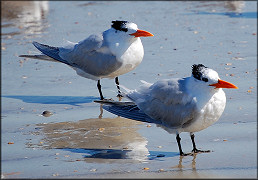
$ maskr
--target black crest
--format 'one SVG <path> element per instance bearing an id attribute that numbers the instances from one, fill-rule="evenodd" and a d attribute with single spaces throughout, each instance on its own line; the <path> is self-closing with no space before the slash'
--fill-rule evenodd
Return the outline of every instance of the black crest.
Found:
<path id="1" fill-rule="evenodd" d="M 127 32 L 128 30 L 125 26 L 126 23 L 128 23 L 128 21 L 123 21 L 115 20 L 117 21 L 112 21 L 113 25 L 112 23 L 111 27 L 117 30 Z"/>
<path id="2" fill-rule="evenodd" d="M 192 73 L 193 77 L 199 80 L 202 80 L 207 82 L 209 80 L 206 81 L 207 78 L 202 78 L 202 72 L 204 68 L 208 68 L 202 64 L 197 64 L 199 65 L 195 64 L 193 65 L 192 66 Z"/>

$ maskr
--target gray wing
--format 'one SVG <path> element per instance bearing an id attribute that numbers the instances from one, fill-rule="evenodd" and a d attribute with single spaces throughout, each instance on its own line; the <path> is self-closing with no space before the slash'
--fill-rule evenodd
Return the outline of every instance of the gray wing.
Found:
<path id="1" fill-rule="evenodd" d="M 130 92 L 127 96 L 137 104 L 139 108 L 146 114 L 153 119 L 157 121 L 161 121 L 164 126 L 172 128 L 178 128 L 186 126 L 194 120 L 197 115 L 198 111 L 197 112 L 195 101 L 194 103 L 193 98 L 186 93 L 185 85 L 187 78 L 183 79 L 161 80 L 146 88 L 142 90 Z"/>
<path id="2" fill-rule="evenodd" d="M 64 63 L 76 69 L 77 68 L 86 73 L 97 77 L 104 76 L 108 75 L 121 67 L 122 63 L 117 61 L 116 57 L 110 52 L 105 41 L 103 39 L 103 35 L 92 35 L 84 40 L 77 43 L 72 43 L 66 47 L 55 47 L 47 45 L 42 44 L 37 42 L 33 42 L 33 45 L 40 51 L 45 55 L 21 55 L 20 57 L 34 58 L 37 59 L 53 61 L 52 59 L 56 60 L 56 61 Z"/>
<path id="3" fill-rule="evenodd" d="M 161 121 L 157 121 L 151 118 L 138 108 L 137 105 L 132 102 L 127 102 L 109 101 L 93 101 L 95 102 L 103 104 L 102 108 L 111 113 L 122 117 L 139 121 L 144 122 L 154 123 L 157 124 L 161 124 Z"/>
<path id="4" fill-rule="evenodd" d="M 42 54 L 43 55 L 19 55 L 19 57 L 22 57 L 36 59 L 43 60 L 55 62 L 61 62 L 59 61 L 58 61 L 46 55 Z"/>
<path id="5" fill-rule="evenodd" d="M 55 47 L 42 44 L 34 41 L 33 44 L 36 48 L 44 54 L 52 58 L 53 58 L 53 59 L 66 64 L 71 66 L 71 64 L 67 61 L 63 59 L 59 56 L 59 53 L 60 51 L 58 47 Z M 36 55 L 37 58 L 37 56 L 42 59 L 43 57 L 43 60 L 48 60 L 50 60 L 45 57 L 45 59 L 44 58 L 44 56 L 40 55 Z"/>
<path id="6" fill-rule="evenodd" d="M 58 55 L 63 59 L 74 66 L 79 68 L 85 72 L 92 75 L 97 76 L 107 75 L 113 72 L 119 68 L 120 66 L 121 68 L 122 63 L 118 62 L 116 58 L 109 50 L 104 40 L 102 35 L 91 35 L 86 39 L 76 44 L 71 48 L 64 48 L 66 47 L 59 48 L 59 52 L 60 51 Z"/>

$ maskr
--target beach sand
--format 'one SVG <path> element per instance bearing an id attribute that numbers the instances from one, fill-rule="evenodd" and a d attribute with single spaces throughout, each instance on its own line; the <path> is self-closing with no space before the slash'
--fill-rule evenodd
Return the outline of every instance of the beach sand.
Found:
<path id="1" fill-rule="evenodd" d="M 8 178 L 148 178 L 257 178 L 257 172 L 257 8 L 257 2 L 243 1 L 194 1 L 190 2 L 176 1 L 134 1 L 98 1 L 94 2 L 80 1 L 21 2 L 2 2 L 2 46 L 1 126 L 1 178 Z M 225 110 L 219 121 L 205 130 L 195 133 L 197 147 L 203 150 L 211 150 L 210 153 L 195 154 L 192 156 L 180 157 L 175 136 L 154 125 L 118 117 L 103 110 L 100 104 L 94 103 L 99 97 L 95 81 L 80 77 L 70 68 L 60 63 L 48 62 L 17 57 L 22 54 L 34 54 L 39 53 L 30 42 L 35 41 L 55 46 L 63 45 L 66 40 L 77 42 L 87 37 L 91 34 L 101 32 L 109 28 L 112 20 L 127 20 L 136 23 L 139 28 L 153 33 L 154 37 L 142 38 L 145 54 L 143 61 L 135 70 L 119 77 L 120 83 L 131 89 L 137 88 L 142 80 L 152 83 L 160 79 L 190 76 L 192 64 L 201 63 L 217 71 L 222 79 L 234 84 L 240 88 L 236 90 L 226 89 L 227 103 Z M 105 97 L 117 100 L 115 80 L 104 79 L 101 83 Z M 192 148 L 191 140 L 188 133 L 181 133 L 183 152 L 190 152 Z"/>

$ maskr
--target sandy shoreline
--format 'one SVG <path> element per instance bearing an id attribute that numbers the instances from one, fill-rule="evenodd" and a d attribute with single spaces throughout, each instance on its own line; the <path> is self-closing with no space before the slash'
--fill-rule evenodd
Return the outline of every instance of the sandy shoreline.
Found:
<path id="1" fill-rule="evenodd" d="M 95 178 L 99 179 L 116 178 L 257 178 L 257 172 L 257 8 L 257 2 L 245 1 L 219 1 L 215 2 L 207 1 L 198 2 L 166 1 L 162 2 L 152 1 L 147 3 L 143 1 L 131 2 L 101 1 L 91 2 L 53 1 L 41 3 L 27 2 L 22 1 L 17 4 L 2 4 L 2 47 L 1 126 L 1 178 Z M 92 101 L 99 99 L 96 87 L 96 82 L 80 77 L 70 68 L 59 63 L 45 62 L 18 58 L 20 54 L 34 54 L 38 52 L 30 42 L 36 41 L 52 45 L 60 45 L 66 40 L 77 42 L 95 32 L 99 32 L 110 27 L 111 20 L 122 19 L 137 23 L 139 28 L 147 30 L 155 35 L 151 38 L 142 38 L 145 52 L 144 60 L 134 71 L 119 77 L 120 83 L 131 89 L 137 88 L 140 84 L 140 80 L 154 82 L 159 79 L 189 76 L 192 63 L 202 63 L 220 73 L 220 79 L 228 81 L 238 86 L 238 90 L 225 90 L 227 101 L 226 109 L 218 122 L 206 129 L 195 134 L 197 147 L 204 150 L 211 149 L 212 153 L 206 153 L 180 158 L 175 136 L 151 124 L 138 122 L 117 117 L 101 109 L 100 105 Z M 104 97 L 116 99 L 116 89 L 114 80 L 104 79 L 102 83 Z M 182 147 L 185 152 L 190 152 L 193 147 L 188 133 L 182 133 Z M 45 111 L 49 111 L 53 114 L 47 117 L 41 114 Z"/>

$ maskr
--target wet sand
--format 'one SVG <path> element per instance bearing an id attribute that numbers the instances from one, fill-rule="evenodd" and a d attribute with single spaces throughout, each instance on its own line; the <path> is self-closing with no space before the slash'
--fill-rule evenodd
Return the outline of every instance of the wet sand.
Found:
<path id="1" fill-rule="evenodd" d="M 236 2 L 201 2 L 159 1 L 145 2 L 141 1 L 131 2 L 100 1 L 94 2 L 81 1 L 77 2 L 52 2 L 36 3 L 35 2 L 2 2 L 2 47 L 1 126 L 1 178 L 8 178 L 195 178 L 257 178 L 257 172 L 257 13 L 257 2 L 240 1 Z M 67 40 L 77 42 L 87 37 L 94 32 L 100 32 L 110 27 L 111 20 L 120 19 L 136 22 L 139 28 L 153 33 L 154 37 L 142 39 L 145 51 L 144 60 L 135 70 L 120 77 L 120 83 L 131 89 L 138 88 L 141 79 L 152 83 L 159 79 L 189 76 L 192 64 L 201 63 L 216 70 L 222 79 L 237 85 L 239 90 L 225 90 L 227 97 L 226 109 L 218 122 L 203 131 L 195 133 L 197 147 L 203 150 L 209 150 L 213 152 L 184 157 L 179 156 L 175 135 L 170 134 L 152 124 L 121 118 L 107 112 L 98 104 L 92 101 L 99 99 L 95 81 L 80 77 L 70 68 L 63 64 L 18 58 L 19 54 L 34 54 L 38 52 L 30 42 L 35 41 L 55 46 L 62 44 Z M 104 96 L 117 100 L 114 80 L 103 79 L 102 84 Z M 192 148 L 189 134 L 182 132 L 182 147 L 185 152 L 190 152 Z M 52 113 L 46 116 L 41 115 L 45 110 Z"/>

